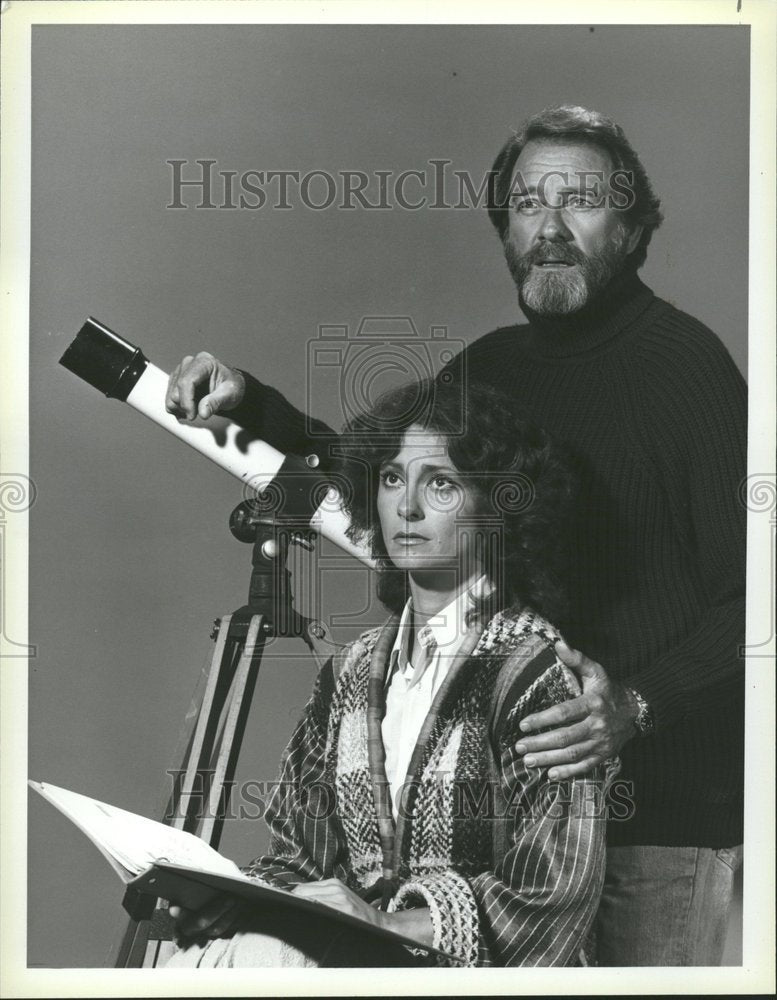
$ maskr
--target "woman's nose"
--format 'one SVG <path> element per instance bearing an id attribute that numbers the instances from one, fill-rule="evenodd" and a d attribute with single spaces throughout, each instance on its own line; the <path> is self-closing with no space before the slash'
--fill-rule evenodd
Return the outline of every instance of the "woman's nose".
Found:
<path id="1" fill-rule="evenodd" d="M 398 512 L 399 516 L 406 520 L 413 521 L 422 519 L 423 513 L 415 490 L 409 489 L 405 489 L 402 493 L 399 499 L 398 506 Z"/>

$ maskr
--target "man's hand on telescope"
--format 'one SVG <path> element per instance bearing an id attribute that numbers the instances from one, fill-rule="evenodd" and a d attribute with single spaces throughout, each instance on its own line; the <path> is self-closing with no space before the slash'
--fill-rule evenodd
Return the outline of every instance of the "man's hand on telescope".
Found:
<path id="1" fill-rule="evenodd" d="M 245 380 L 240 372 L 225 365 L 208 352 L 200 352 L 194 356 L 185 356 L 170 376 L 165 400 L 166 410 L 180 419 L 208 419 L 212 414 L 228 411 L 234 408 L 242 401 L 245 391 Z"/>

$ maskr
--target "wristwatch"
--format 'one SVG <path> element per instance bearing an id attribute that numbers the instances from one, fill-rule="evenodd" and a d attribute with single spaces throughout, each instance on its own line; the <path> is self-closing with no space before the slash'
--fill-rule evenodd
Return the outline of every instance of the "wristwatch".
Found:
<path id="1" fill-rule="evenodd" d="M 634 689 L 630 688 L 630 691 L 636 699 L 638 706 L 638 713 L 633 723 L 638 736 L 641 737 L 652 735 L 655 729 L 654 717 L 650 706 L 640 693 Z"/>

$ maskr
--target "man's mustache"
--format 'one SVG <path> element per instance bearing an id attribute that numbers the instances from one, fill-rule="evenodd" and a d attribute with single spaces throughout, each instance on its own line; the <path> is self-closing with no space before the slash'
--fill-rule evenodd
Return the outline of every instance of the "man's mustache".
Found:
<path id="1" fill-rule="evenodd" d="M 571 265 L 581 264 L 587 259 L 584 253 L 576 247 L 561 243 L 544 243 L 530 250 L 522 256 L 522 263 L 529 265 L 538 264 L 549 261 L 559 262 Z"/>

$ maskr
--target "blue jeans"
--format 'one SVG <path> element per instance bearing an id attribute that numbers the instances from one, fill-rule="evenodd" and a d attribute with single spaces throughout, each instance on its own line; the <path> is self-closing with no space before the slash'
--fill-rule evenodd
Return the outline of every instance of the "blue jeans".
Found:
<path id="1" fill-rule="evenodd" d="M 715 966 L 721 963 L 733 893 L 734 877 L 742 862 L 742 846 L 720 849 L 684 847 L 632 846 L 608 848 L 605 884 L 594 928 L 596 961 L 599 966 Z"/>

